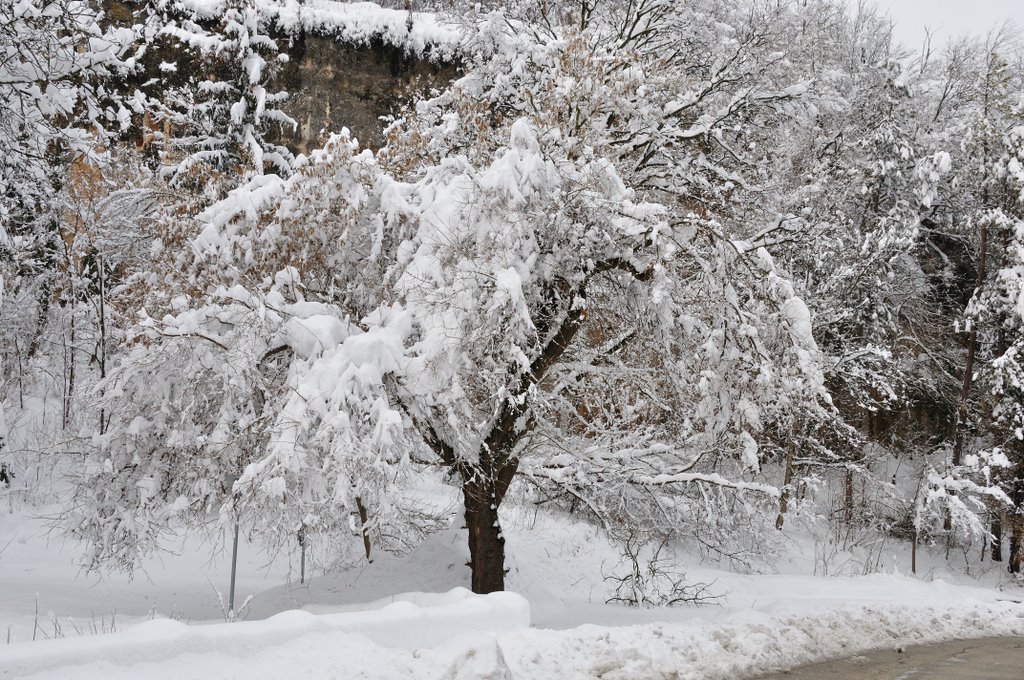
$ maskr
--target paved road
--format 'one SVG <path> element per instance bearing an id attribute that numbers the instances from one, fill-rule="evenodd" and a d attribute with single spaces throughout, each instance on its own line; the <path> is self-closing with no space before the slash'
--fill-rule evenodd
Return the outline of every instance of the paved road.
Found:
<path id="1" fill-rule="evenodd" d="M 864 655 L 807 666 L 763 677 L 763 680 L 1024 680 L 1024 638 L 985 638 L 975 640 L 957 641 L 933 645 L 906 648 L 902 653 L 892 650 L 873 652 Z"/>

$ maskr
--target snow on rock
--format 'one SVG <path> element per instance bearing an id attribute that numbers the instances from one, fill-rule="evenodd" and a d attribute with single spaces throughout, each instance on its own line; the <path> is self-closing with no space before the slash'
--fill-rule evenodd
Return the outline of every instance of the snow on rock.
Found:
<path id="1" fill-rule="evenodd" d="M 436 14 L 384 8 L 375 3 L 367 2 L 349 3 L 330 0 L 289 1 L 268 5 L 266 9 L 274 14 L 283 28 L 287 30 L 303 29 L 324 31 L 348 42 L 367 43 L 377 38 L 389 44 L 403 47 L 411 52 L 422 54 L 430 50 L 436 50 L 440 56 L 452 56 L 462 40 L 459 30 L 454 26 L 440 22 Z"/>
<path id="2" fill-rule="evenodd" d="M 509 592 L 479 596 L 458 588 L 448 593 L 436 606 L 419 606 L 409 601 L 396 602 L 372 611 L 317 615 L 301 611 L 287 611 L 262 621 L 192 627 L 174 620 L 156 620 L 139 625 L 124 632 L 101 636 L 18 643 L 0 647 L 0 677 L 101 678 L 228 677 L 206 669 L 199 673 L 182 669 L 179 662 L 194 663 L 197 657 L 228 656 L 238 660 L 260 658 L 260 654 L 276 648 L 281 659 L 289 657 L 288 646 L 307 644 L 311 638 L 325 638 L 327 645 L 352 651 L 373 650 L 371 656 L 386 657 L 393 652 L 376 648 L 416 649 L 435 646 L 455 637 L 472 633 L 506 633 L 529 626 L 529 605 L 523 597 Z M 478 653 L 483 664 L 489 656 L 496 665 L 499 655 L 486 651 Z M 296 677 L 301 675 L 279 668 L 277 677 Z M 166 669 L 166 675 L 157 674 L 156 668 Z M 152 666 L 143 673 L 140 664 Z M 248 675 L 238 670 L 238 676 L 261 677 Z M 263 663 L 253 665 L 268 669 Z"/>
<path id="3" fill-rule="evenodd" d="M 276 22 L 279 27 L 290 32 L 305 30 L 327 33 L 345 42 L 365 44 L 375 40 L 403 48 L 409 52 L 447 58 L 454 56 L 463 39 L 458 27 L 442 22 L 436 14 L 385 8 L 373 2 L 341 2 L 334 0 L 260 0 L 257 4 L 258 11 Z M 219 16 L 224 10 L 225 0 L 185 0 L 183 4 L 198 16 L 211 18 Z"/>

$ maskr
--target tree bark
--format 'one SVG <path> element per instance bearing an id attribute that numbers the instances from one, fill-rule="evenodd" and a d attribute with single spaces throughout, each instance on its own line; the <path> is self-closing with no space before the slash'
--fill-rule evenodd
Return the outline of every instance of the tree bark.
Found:
<path id="1" fill-rule="evenodd" d="M 465 509 L 465 516 L 469 537 L 471 577 L 471 588 L 474 593 L 483 594 L 504 590 L 504 554 L 505 540 L 501 530 L 498 515 L 498 504 L 494 486 L 486 480 L 471 479 L 464 482 L 463 488 Z"/>
<path id="2" fill-rule="evenodd" d="M 1018 460 L 1014 473 L 1014 478 L 1012 482 L 1010 493 L 1011 504 L 1006 516 L 1010 526 L 1010 537 L 1008 561 L 1008 571 L 1013 574 L 1018 574 L 1024 571 L 1024 456 Z"/>
<path id="3" fill-rule="evenodd" d="M 791 486 L 793 475 L 793 463 L 795 444 L 792 427 L 791 427 L 787 451 L 782 492 L 780 496 L 779 512 L 775 524 L 777 530 L 781 530 L 784 525 L 784 517 L 788 507 L 788 503 L 791 492 Z"/>
<path id="4" fill-rule="evenodd" d="M 1011 524 L 1011 534 L 1009 548 L 1009 552 L 1008 573 L 1015 574 L 1021 573 L 1022 567 L 1022 561 L 1024 561 L 1024 545 L 1022 545 L 1022 539 L 1024 539 L 1024 519 L 1018 515 L 1013 517 Z"/>
<path id="5" fill-rule="evenodd" d="M 65 361 L 67 373 L 66 384 L 66 393 L 63 407 L 63 428 L 66 429 L 71 425 L 72 403 L 76 382 L 76 325 L 74 311 L 70 315 L 70 346 L 65 345 Z"/>
<path id="6" fill-rule="evenodd" d="M 362 537 L 366 559 L 370 563 L 374 562 L 371 558 L 371 542 L 367 525 L 368 521 L 368 513 L 366 508 L 362 502 L 361 498 L 357 497 L 356 499 L 357 510 L 359 515 Z"/>
<path id="7" fill-rule="evenodd" d="M 106 325 L 105 292 L 105 270 L 103 256 L 99 255 L 97 259 L 98 271 L 99 298 L 98 303 L 98 322 L 99 340 L 96 351 L 100 377 L 101 381 L 106 378 L 106 357 L 107 344 Z M 106 434 L 106 427 L 105 408 L 101 408 L 99 414 L 99 426 L 98 430 L 101 435 Z"/>
<path id="8" fill-rule="evenodd" d="M 917 551 L 919 539 L 919 532 L 915 525 L 913 534 L 911 550 L 911 570 L 913 575 L 917 575 Z"/>
<path id="9" fill-rule="evenodd" d="M 504 590 L 504 569 L 505 542 L 500 523 L 498 510 L 518 469 L 518 460 L 510 456 L 515 445 L 525 430 L 507 431 L 504 437 L 499 429 L 486 440 L 480 458 L 480 465 L 473 467 L 467 466 L 462 469 L 465 516 L 469 539 L 471 578 L 471 588 L 474 593 L 483 594 Z"/>
<path id="10" fill-rule="evenodd" d="M 1002 551 L 1002 521 L 1001 514 L 998 508 L 993 508 L 990 526 L 991 542 L 990 549 L 990 553 L 992 561 L 999 562 L 1003 560 Z"/>
<path id="11" fill-rule="evenodd" d="M 845 473 L 844 482 L 844 519 L 848 527 L 852 525 L 854 513 L 853 511 L 854 501 L 854 477 L 852 469 L 847 468 Z"/>

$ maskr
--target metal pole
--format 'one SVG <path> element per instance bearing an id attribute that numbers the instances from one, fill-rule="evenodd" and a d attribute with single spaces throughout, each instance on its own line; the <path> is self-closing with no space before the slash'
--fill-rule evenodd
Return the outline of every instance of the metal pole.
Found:
<path id="1" fill-rule="evenodd" d="M 232 559 L 229 598 L 229 611 L 234 613 L 235 592 L 236 578 L 237 560 L 239 533 L 239 525 L 237 521 L 235 524 L 234 533 Z"/>
<path id="2" fill-rule="evenodd" d="M 229 596 L 229 612 L 233 615 L 234 611 L 237 561 L 239 530 L 239 520 L 237 507 L 238 493 L 234 491 L 233 486 L 238 479 L 238 475 L 231 473 L 225 475 L 224 481 L 226 489 L 233 493 L 235 502 L 233 509 L 236 514 L 233 543 Z"/>

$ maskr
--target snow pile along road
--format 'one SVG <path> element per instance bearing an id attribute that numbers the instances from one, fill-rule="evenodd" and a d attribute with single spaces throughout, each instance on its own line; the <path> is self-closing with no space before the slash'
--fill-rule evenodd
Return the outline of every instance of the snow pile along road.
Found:
<path id="1" fill-rule="evenodd" d="M 461 587 L 433 600 L 433 606 L 420 606 L 408 601 L 395 602 L 373 611 L 318 615 L 294 609 L 261 621 L 194 626 L 167 619 L 156 620 L 110 635 L 18 643 L 0 647 L 0 678 L 48 677 L 55 678 L 149 678 L 306 677 L 335 677 L 336 670 L 358 668 L 361 661 L 382 662 L 393 656 L 404 656 L 388 648 L 411 650 L 428 647 L 468 634 L 505 633 L 529 626 L 529 606 L 525 599 L 510 592 L 476 596 Z M 392 677 L 379 674 L 384 668 L 366 668 L 372 677 Z M 346 672 L 343 677 L 361 677 Z"/>
<path id="2" fill-rule="evenodd" d="M 1010 602 L 960 601 L 943 606 L 874 605 L 803 613 L 773 613 L 760 610 L 735 611 L 723 622 L 659 623 L 624 627 L 583 626 L 563 631 L 528 629 L 529 606 L 524 598 L 508 592 L 476 597 L 459 588 L 443 596 L 422 599 L 433 607 L 399 601 L 374 611 L 323 615 L 291 610 L 264 621 L 191 627 L 170 620 L 153 621 L 115 635 L 0 646 L 0 677 L 75 680 L 214 678 L 275 679 L 294 677 L 315 680 L 331 678 L 473 680 L 586 680 L 659 680 L 665 678 L 739 678 L 872 649 L 971 637 L 1024 635 L 1024 605 Z"/>
<path id="3" fill-rule="evenodd" d="M 1024 604 L 963 602 L 950 606 L 874 605 L 796 614 L 774 615 L 760 611 L 737 612 L 725 623 L 715 625 L 666 623 L 614 628 L 587 626 L 556 632 L 530 630 L 505 636 L 500 642 L 515 678 L 524 680 L 541 679 L 661 680 L 666 678 L 727 679 L 751 677 L 775 670 L 791 668 L 832 658 L 846 657 L 870 650 L 964 638 L 1024 635 Z"/>

